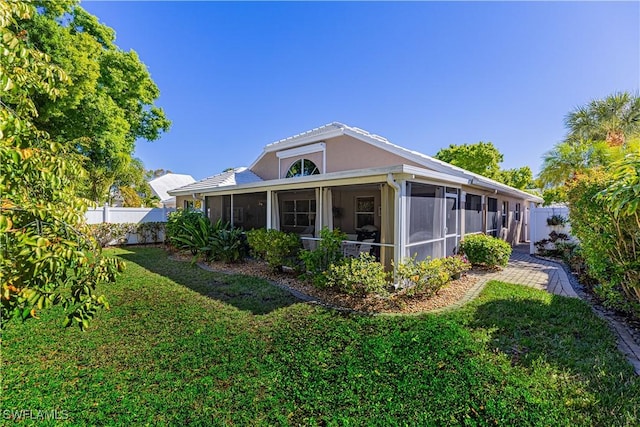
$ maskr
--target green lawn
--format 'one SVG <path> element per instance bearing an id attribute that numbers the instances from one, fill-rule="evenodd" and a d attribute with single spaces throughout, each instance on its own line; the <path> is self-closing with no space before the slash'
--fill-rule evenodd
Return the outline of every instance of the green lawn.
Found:
<path id="1" fill-rule="evenodd" d="M 286 293 L 258 279 L 214 274 L 167 258 L 163 250 L 155 248 L 137 248 L 115 251 L 129 266 L 116 284 L 104 289 L 113 308 L 100 314 L 87 333 L 61 327 L 51 319 L 63 317 L 54 310 L 24 324 L 12 324 L 2 338 L 2 390 L 0 404 L 5 422 L 10 410 L 58 410 L 69 425 L 416 425 L 637 425 L 640 405 L 640 382 L 618 351 L 606 325 L 582 302 L 500 282 L 489 283 L 478 299 L 459 310 L 437 315 L 407 316 L 372 316 L 347 315 L 299 302 Z"/>

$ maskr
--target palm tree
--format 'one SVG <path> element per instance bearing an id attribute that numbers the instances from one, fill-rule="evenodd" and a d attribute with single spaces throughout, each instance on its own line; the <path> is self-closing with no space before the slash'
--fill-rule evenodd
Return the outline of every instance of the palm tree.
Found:
<path id="1" fill-rule="evenodd" d="M 595 141 L 572 138 L 557 144 L 554 148 L 545 154 L 543 158 L 543 165 L 539 177 L 540 180 L 545 187 L 552 187 L 560 185 L 574 178 L 577 174 L 585 172 L 590 169 L 608 164 L 613 153 L 608 144 L 604 141 Z"/>
<path id="2" fill-rule="evenodd" d="M 600 141 L 605 141 L 610 147 L 623 146 L 629 138 L 640 134 L 640 97 L 626 92 L 619 92 L 600 100 L 593 100 L 587 106 L 579 107 L 574 111 L 568 114 L 565 120 L 565 124 L 569 129 L 568 139 L 574 139 Z"/>

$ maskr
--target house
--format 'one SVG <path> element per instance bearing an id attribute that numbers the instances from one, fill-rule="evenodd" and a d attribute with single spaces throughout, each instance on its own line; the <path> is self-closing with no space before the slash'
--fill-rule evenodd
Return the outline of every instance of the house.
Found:
<path id="1" fill-rule="evenodd" d="M 529 240 L 528 220 L 530 207 L 543 202 L 541 198 L 397 145 L 382 137 L 357 128 L 335 122 L 267 145 L 257 159 L 247 168 L 235 169 L 168 192 L 177 198 L 179 206 L 199 198 L 212 221 L 223 220 L 245 229 L 264 227 L 299 233 L 308 244 L 317 241 L 321 227 L 338 228 L 348 234 L 352 245 L 364 240 L 385 265 L 415 255 L 420 259 L 445 256 L 455 253 L 462 238 L 467 234 L 485 233 L 500 237 L 512 244 Z"/>
<path id="2" fill-rule="evenodd" d="M 152 189 L 153 195 L 159 198 L 161 206 L 169 208 L 176 208 L 176 198 L 167 193 L 170 190 L 181 187 L 195 182 L 195 179 L 191 175 L 168 173 L 159 177 L 149 181 L 149 185 Z"/>

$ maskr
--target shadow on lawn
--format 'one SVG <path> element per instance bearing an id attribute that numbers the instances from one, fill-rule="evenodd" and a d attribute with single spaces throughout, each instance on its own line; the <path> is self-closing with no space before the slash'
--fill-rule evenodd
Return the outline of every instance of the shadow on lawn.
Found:
<path id="1" fill-rule="evenodd" d="M 255 315 L 261 315 L 301 302 L 289 293 L 270 284 L 262 279 L 239 275 L 227 275 L 206 271 L 197 266 L 192 266 L 189 262 L 170 260 L 166 251 L 161 248 L 128 248 L 128 252 L 118 256 L 129 262 L 134 263 L 149 271 L 168 278 L 174 282 L 208 297 L 233 306 L 241 311 L 249 311 Z"/>
<path id="2" fill-rule="evenodd" d="M 497 350 L 506 354 L 511 360 L 512 365 L 518 365 L 530 368 L 538 361 L 543 360 L 553 365 L 585 374 L 592 373 L 596 368 L 604 372 L 616 372 L 620 370 L 620 363 L 624 364 L 623 357 L 616 349 L 615 339 L 606 323 L 593 314 L 589 306 L 579 299 L 562 297 L 553 295 L 550 303 L 532 299 L 513 298 L 492 300 L 478 306 L 470 326 L 492 330 L 493 344 Z"/>

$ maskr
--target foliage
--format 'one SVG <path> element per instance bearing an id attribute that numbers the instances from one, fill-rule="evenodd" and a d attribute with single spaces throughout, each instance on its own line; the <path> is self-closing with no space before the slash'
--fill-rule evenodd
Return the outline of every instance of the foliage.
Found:
<path id="1" fill-rule="evenodd" d="M 29 42 L 51 57 L 51 61 L 68 75 L 73 84 L 64 88 L 55 101 L 47 97 L 37 96 L 33 98 L 39 115 L 33 119 L 37 127 L 49 133 L 53 140 L 65 146 L 69 152 L 76 152 L 83 156 L 82 166 L 88 173 L 83 179 L 83 195 L 101 204 L 106 201 L 110 187 L 131 168 L 136 139 L 143 139 L 151 141 L 158 139 L 161 133 L 168 130 L 170 124 L 162 110 L 153 104 L 159 96 L 159 91 L 145 66 L 134 51 L 124 52 L 115 45 L 115 32 L 78 5 L 78 1 L 70 0 L 62 2 L 37 1 L 38 11 L 31 20 L 19 23 L 28 36 Z M 117 185 L 136 187 L 132 182 Z"/>
<path id="2" fill-rule="evenodd" d="M 533 187 L 533 175 L 531 169 L 527 166 L 512 169 L 500 170 L 500 164 L 503 160 L 503 156 L 495 146 L 490 142 L 481 142 L 473 144 L 451 145 L 449 147 L 439 150 L 434 157 L 438 159 L 467 170 L 495 180 L 518 189 L 525 189 Z"/>
<path id="3" fill-rule="evenodd" d="M 298 235 L 294 233 L 287 233 L 282 231 L 271 229 L 255 229 L 246 232 L 247 240 L 252 253 L 255 257 L 265 260 L 273 270 L 281 270 L 283 266 L 295 267 L 297 264 L 297 258 L 301 245 L 300 239 Z"/>
<path id="4" fill-rule="evenodd" d="M 566 203 L 567 201 L 566 189 L 563 184 L 562 186 L 544 188 L 542 192 L 542 197 L 544 200 L 543 206 L 547 206 L 558 203 Z"/>
<path id="5" fill-rule="evenodd" d="M 587 175 L 578 176 L 576 180 L 572 181 L 568 189 L 570 213 L 572 221 L 572 232 L 581 241 L 582 253 L 588 268 L 588 274 L 600 282 L 600 286 L 593 289 L 597 294 L 600 290 L 605 303 L 627 311 L 628 305 L 619 308 L 617 303 L 625 298 L 613 297 L 616 293 L 623 294 L 631 301 L 640 302 L 640 225 L 636 212 L 627 215 L 624 193 L 615 193 L 619 190 L 633 194 L 633 186 L 624 191 L 612 174 L 601 171 L 593 171 Z M 608 199 L 615 194 L 616 200 Z M 639 315 L 640 310 L 634 314 Z"/>
<path id="6" fill-rule="evenodd" d="M 414 257 L 404 259 L 399 265 L 395 266 L 395 272 L 398 283 L 405 291 L 409 295 L 431 296 L 435 294 L 452 280 L 452 277 L 458 275 L 471 267 L 466 259 L 461 256 L 456 256 L 418 261 Z"/>
<path id="7" fill-rule="evenodd" d="M 568 139 L 578 139 L 598 141 L 605 141 L 610 147 L 623 146 L 630 138 L 640 135 L 640 97 L 633 95 L 628 92 L 618 92 L 599 100 L 592 100 L 588 105 L 579 107 L 567 115 L 565 123 L 569 130 Z"/>
<path id="8" fill-rule="evenodd" d="M 182 425 L 204 423 L 234 425 L 513 425 L 567 426 L 637 425 L 640 379 L 617 348 L 615 338 L 604 321 L 598 318 L 584 302 L 517 285 L 489 282 L 478 298 L 454 312 L 417 316 L 381 316 L 347 315 L 295 300 L 290 294 L 258 278 L 213 273 L 169 259 L 161 248 L 132 248 L 113 250 L 130 265 L 114 286 L 109 286 L 109 297 L 122 302 L 100 316 L 91 327 L 91 334 L 47 328 L 44 322 L 27 322 L 3 333 L 3 388 L 12 391 L 0 393 L 0 406 L 9 413 L 22 408 L 56 408 L 67 413 L 69 425 L 107 425 L 116 423 L 131 425 Z"/>
<path id="9" fill-rule="evenodd" d="M 640 150 L 627 154 L 623 159 L 616 162 L 611 165 L 612 177 L 612 183 L 598 195 L 601 199 L 611 207 L 613 214 L 617 217 L 629 217 L 634 218 L 639 229 L 640 227 L 640 218 L 638 214 L 640 206 Z"/>
<path id="10" fill-rule="evenodd" d="M 322 288 L 327 286 L 327 277 L 325 273 L 332 264 L 339 264 L 344 257 L 342 249 L 342 241 L 347 240 L 347 235 L 338 229 L 331 230 L 324 226 L 320 232 L 321 240 L 315 250 L 304 250 L 300 253 L 300 257 L 305 267 L 306 273 L 316 287 Z"/>
<path id="11" fill-rule="evenodd" d="M 32 124 L 39 113 L 34 99 L 56 100 L 69 86 L 69 78 L 61 68 L 54 65 L 46 54 L 34 48 L 27 32 L 21 29 L 31 21 L 36 13 L 34 6 L 24 1 L 0 2 L 0 169 L 0 262 L 1 302 L 0 329 L 4 330 L 8 320 L 37 317 L 37 311 L 59 304 L 67 310 L 66 325 L 76 324 L 84 331 L 100 307 L 109 307 L 106 299 L 95 291 L 100 283 L 113 282 L 125 265 L 116 259 L 102 256 L 99 247 L 89 234 L 84 218 L 87 204 L 76 196 L 76 181 L 80 175 L 77 157 L 57 143 L 49 141 L 47 134 Z"/>
<path id="12" fill-rule="evenodd" d="M 533 243 L 538 254 L 546 256 L 559 256 L 566 251 L 571 251 L 577 244 L 569 241 L 570 237 L 565 233 L 558 233 L 554 230 L 549 233 L 549 237 Z"/>
<path id="13" fill-rule="evenodd" d="M 548 217 L 546 221 L 548 226 L 563 226 L 568 223 L 568 219 L 567 218 L 559 214 L 555 214 L 550 217 Z"/>
<path id="14" fill-rule="evenodd" d="M 214 227 L 210 220 L 202 211 L 186 209 L 180 209 L 169 214 L 166 229 L 166 240 L 173 246 L 179 249 L 188 250 L 195 256 L 201 252 L 207 259 L 211 254 L 210 237 L 214 231 Z"/>
<path id="15" fill-rule="evenodd" d="M 465 256 L 459 255 L 453 255 L 442 258 L 442 266 L 449 274 L 453 278 L 470 269 L 471 265 Z"/>
<path id="16" fill-rule="evenodd" d="M 228 263 L 236 263 L 244 260 L 248 253 L 248 249 L 243 230 L 238 228 L 231 228 L 228 226 L 218 226 L 213 232 L 210 239 L 211 255 L 211 259 L 218 259 Z"/>
<path id="17" fill-rule="evenodd" d="M 371 294 L 385 295 L 387 292 L 386 288 L 388 284 L 387 278 L 387 274 L 384 270 L 384 266 L 371 255 L 366 253 L 360 253 L 359 257 L 355 258 L 352 257 L 346 258 L 336 264 L 331 264 L 326 274 L 326 286 L 351 295 L 365 296 Z"/>
<path id="18" fill-rule="evenodd" d="M 584 173 L 592 169 L 602 167 L 608 164 L 613 154 L 605 142 L 580 139 L 569 139 L 555 145 L 553 149 L 546 153 L 543 158 L 543 164 L 539 176 L 539 178 L 545 188 L 552 188 L 564 185 L 567 182 L 572 180 L 576 175 Z"/>
<path id="19" fill-rule="evenodd" d="M 464 254 L 472 265 L 481 265 L 491 267 L 503 267 L 507 265 L 512 249 L 508 243 L 498 238 L 482 234 L 466 235 L 460 243 L 460 253 Z"/>
<path id="20" fill-rule="evenodd" d="M 92 235 L 99 243 L 102 248 L 112 244 L 125 244 L 129 241 L 129 236 L 135 234 L 137 237 L 137 242 L 141 244 L 150 243 L 160 243 L 160 235 L 164 230 L 165 226 L 165 222 L 147 222 L 143 223 L 102 223 L 89 225 Z"/>
<path id="21" fill-rule="evenodd" d="M 480 142 L 474 144 L 450 145 L 446 148 L 441 149 L 436 153 L 435 158 L 489 178 L 498 179 L 500 172 L 499 164 L 503 161 L 503 156 L 491 142 Z"/>
<path id="22" fill-rule="evenodd" d="M 531 170 L 527 165 L 523 167 L 503 170 L 501 170 L 496 180 L 514 188 L 523 190 L 531 188 L 535 186 L 533 178 L 533 174 Z"/>

